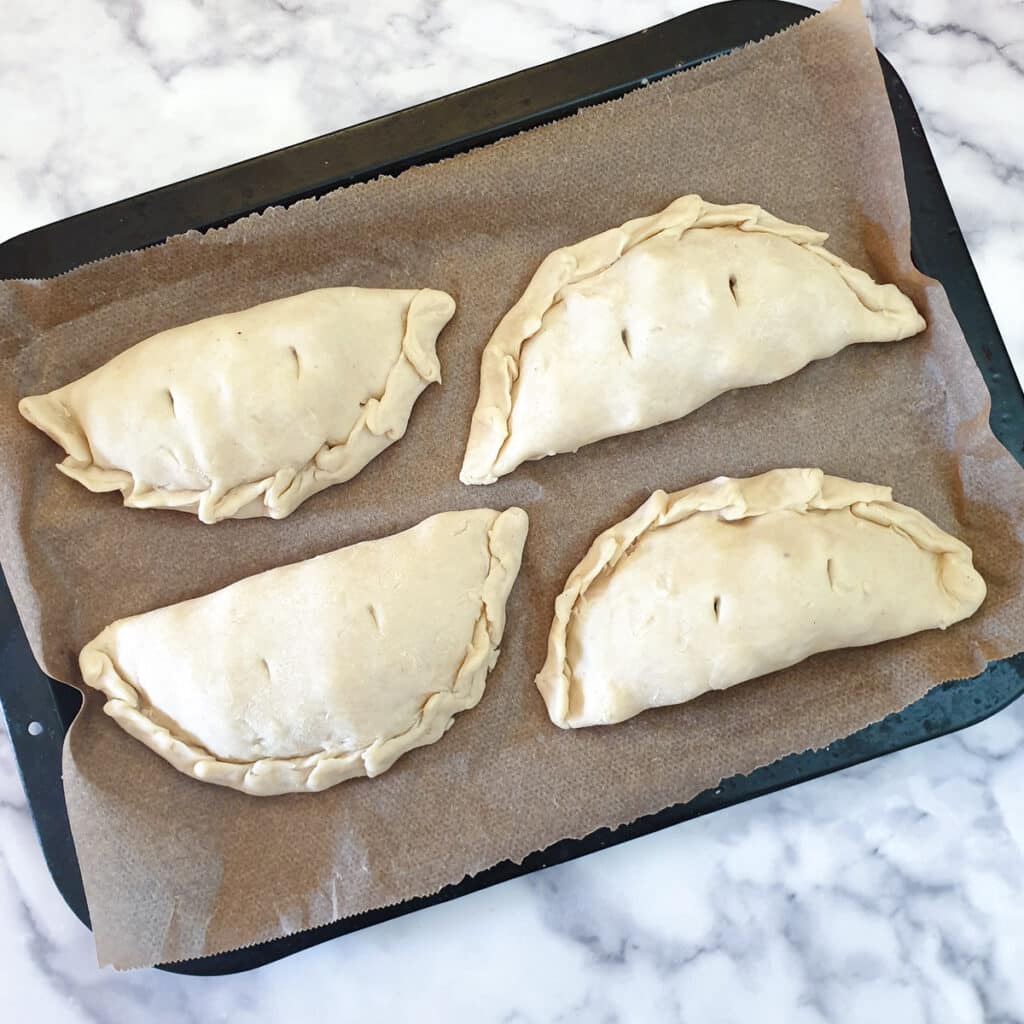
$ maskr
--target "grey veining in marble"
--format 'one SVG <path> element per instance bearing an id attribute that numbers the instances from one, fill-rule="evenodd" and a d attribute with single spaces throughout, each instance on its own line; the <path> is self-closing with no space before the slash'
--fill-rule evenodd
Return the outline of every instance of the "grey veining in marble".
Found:
<path id="1" fill-rule="evenodd" d="M 249 975 L 195 980 L 147 970 L 124 975 L 96 969 L 91 937 L 66 909 L 51 883 L 36 841 L 7 740 L 0 737 L 0 1019 L 97 1024 L 352 1019 L 536 1022 L 751 1021 L 802 1024 L 872 1020 L 910 1023 L 1024 1022 L 1024 701 L 970 730 L 324 945 Z M 6 0 L 0 20 L 0 238 L 72 213 L 605 41 L 689 9 L 698 3 L 516 0 Z M 916 102 L 1005 339 L 1024 373 L 1024 12 L 1020 0 L 874 0 L 868 5 L 877 40 L 904 78 Z"/>

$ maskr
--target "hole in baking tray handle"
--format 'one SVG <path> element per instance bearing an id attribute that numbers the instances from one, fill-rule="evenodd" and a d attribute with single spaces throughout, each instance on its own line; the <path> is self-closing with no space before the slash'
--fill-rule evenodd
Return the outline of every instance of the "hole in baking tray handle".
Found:
<path id="1" fill-rule="evenodd" d="M 44 732 L 44 728 L 42 724 L 36 721 L 33 721 L 28 724 L 27 729 L 29 735 L 34 737 L 40 735 Z"/>

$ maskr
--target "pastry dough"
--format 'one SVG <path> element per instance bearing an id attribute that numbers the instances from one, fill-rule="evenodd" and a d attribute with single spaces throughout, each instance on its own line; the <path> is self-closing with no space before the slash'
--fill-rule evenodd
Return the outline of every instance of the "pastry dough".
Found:
<path id="1" fill-rule="evenodd" d="M 911 508 L 893 502 L 890 488 L 829 477 L 817 469 L 783 469 L 746 479 L 720 478 L 670 495 L 658 490 L 631 516 L 598 536 L 556 600 L 546 662 L 536 680 L 552 721 L 563 728 L 618 723 L 648 708 L 679 703 L 787 667 L 821 651 L 872 644 L 928 629 L 946 627 L 973 614 L 983 601 L 987 587 L 973 567 L 971 550 Z"/>
<path id="2" fill-rule="evenodd" d="M 489 484 L 525 462 L 680 418 L 726 391 L 776 381 L 853 343 L 894 341 L 914 335 L 926 327 L 911 301 L 891 284 L 882 285 L 822 247 L 827 234 L 779 220 L 755 205 L 717 206 L 690 194 L 675 201 L 660 214 L 638 219 L 548 255 L 521 297 L 499 324 L 483 352 L 479 395 L 460 477 L 467 484 Z"/>
<path id="3" fill-rule="evenodd" d="M 404 433 L 414 403 L 428 383 L 441 380 L 435 340 L 456 309 L 452 297 L 440 291 L 333 288 L 312 291 L 168 330 L 140 342 L 86 376 L 47 395 L 24 398 L 18 406 L 23 416 L 63 447 L 68 455 L 57 468 L 94 492 L 121 490 L 126 507 L 172 508 L 196 513 L 203 523 L 257 516 L 284 518 L 312 493 L 348 480 Z"/>
<path id="4" fill-rule="evenodd" d="M 476 705 L 483 693 L 486 675 L 496 660 L 505 621 L 505 603 L 519 569 L 529 521 L 523 509 L 483 509 L 441 513 L 400 534 L 366 542 L 249 577 L 212 594 L 117 621 L 81 650 L 80 667 L 85 683 L 106 693 L 105 711 L 130 733 L 187 775 L 256 795 L 322 790 L 352 777 L 380 775 L 408 750 L 438 741 L 457 713 Z"/>

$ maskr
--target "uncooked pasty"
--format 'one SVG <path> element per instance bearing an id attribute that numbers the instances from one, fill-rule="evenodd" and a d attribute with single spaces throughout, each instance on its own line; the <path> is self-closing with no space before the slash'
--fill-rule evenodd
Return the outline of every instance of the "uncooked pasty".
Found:
<path id="1" fill-rule="evenodd" d="M 818 652 L 875 643 L 929 629 L 944 628 L 973 614 L 985 598 L 985 583 L 973 567 L 971 550 L 913 509 L 892 501 L 891 488 L 826 476 L 818 469 L 783 469 L 746 479 L 720 478 L 670 495 L 658 490 L 633 515 L 598 536 L 556 600 L 546 662 L 536 680 L 553 722 L 564 728 L 618 723 L 650 708 L 682 702 L 790 666 Z"/>
<path id="2" fill-rule="evenodd" d="M 454 300 L 441 291 L 329 288 L 304 293 L 165 331 L 134 345 L 88 375 L 49 394 L 22 399 L 20 413 L 68 452 L 59 469 L 94 492 L 121 490 L 126 507 L 173 508 L 196 513 L 203 522 L 259 516 L 283 519 L 311 494 L 351 478 L 404 433 L 415 401 L 428 384 L 441 378 L 435 347 L 438 334 L 454 313 Z"/>
<path id="3" fill-rule="evenodd" d="M 105 629 L 80 652 L 80 667 L 85 683 L 106 693 L 105 711 L 126 730 L 187 775 L 255 795 L 322 790 L 352 777 L 380 775 L 408 750 L 438 741 L 457 713 L 476 705 L 483 693 L 486 675 L 496 660 L 505 621 L 505 603 L 518 572 L 529 521 L 523 509 L 483 509 L 441 513 L 400 534 L 366 542 L 249 577 L 212 594 L 117 621 Z"/>
<path id="4" fill-rule="evenodd" d="M 910 300 L 891 284 L 882 285 L 822 247 L 827 234 L 780 220 L 755 205 L 717 206 L 692 195 L 678 199 L 660 214 L 639 219 L 552 253 L 542 262 L 523 295 L 502 320 L 483 351 L 479 393 L 460 477 L 467 484 L 490 484 L 525 461 L 577 449 L 602 438 L 632 432 L 682 417 L 728 390 L 765 384 L 782 378 L 853 343 L 894 341 L 914 335 L 926 326 Z"/>

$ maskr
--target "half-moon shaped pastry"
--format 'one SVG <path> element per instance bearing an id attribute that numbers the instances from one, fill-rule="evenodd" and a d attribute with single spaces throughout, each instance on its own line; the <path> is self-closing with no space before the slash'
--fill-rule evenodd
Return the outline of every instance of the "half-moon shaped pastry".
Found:
<path id="1" fill-rule="evenodd" d="M 88 375 L 46 395 L 23 398 L 20 413 L 68 452 L 58 469 L 94 492 L 121 491 L 126 507 L 169 508 L 196 513 L 202 522 L 260 516 L 283 519 L 311 494 L 351 478 L 404 433 L 415 401 L 429 383 L 441 380 L 435 340 L 456 309 L 452 297 L 440 291 L 331 288 L 312 291 L 165 331 L 134 345 Z"/>
<path id="2" fill-rule="evenodd" d="M 505 604 L 518 572 L 529 521 L 523 509 L 511 508 L 504 512 L 482 509 L 441 513 L 400 534 L 362 543 L 246 578 L 217 592 L 114 622 L 81 650 L 80 666 L 84 682 L 106 694 L 105 712 L 184 774 L 259 796 L 324 789 L 356 776 L 379 776 L 407 751 L 438 741 L 458 713 L 478 704 L 487 674 L 496 661 L 505 621 Z"/>
<path id="3" fill-rule="evenodd" d="M 780 220 L 753 204 L 718 206 L 691 195 L 679 198 L 659 214 L 635 220 L 546 256 L 521 298 L 500 322 L 483 351 L 479 393 L 460 477 L 467 484 L 490 484 L 527 460 L 579 449 L 582 445 L 680 418 L 729 390 L 774 382 L 853 343 L 894 341 L 919 333 L 926 325 L 911 301 L 892 284 L 882 285 L 822 247 L 827 234 Z"/>
<path id="4" fill-rule="evenodd" d="M 973 567 L 971 550 L 913 509 L 893 502 L 891 488 L 826 476 L 819 469 L 783 469 L 746 479 L 719 478 L 671 495 L 657 490 L 633 515 L 599 535 L 556 599 L 546 661 L 536 680 L 552 721 L 563 728 L 619 723 L 649 708 L 686 702 L 712 689 L 722 689 L 795 664 L 818 652 L 873 644 L 929 629 L 944 628 L 973 614 L 986 596 L 986 584 Z"/>

